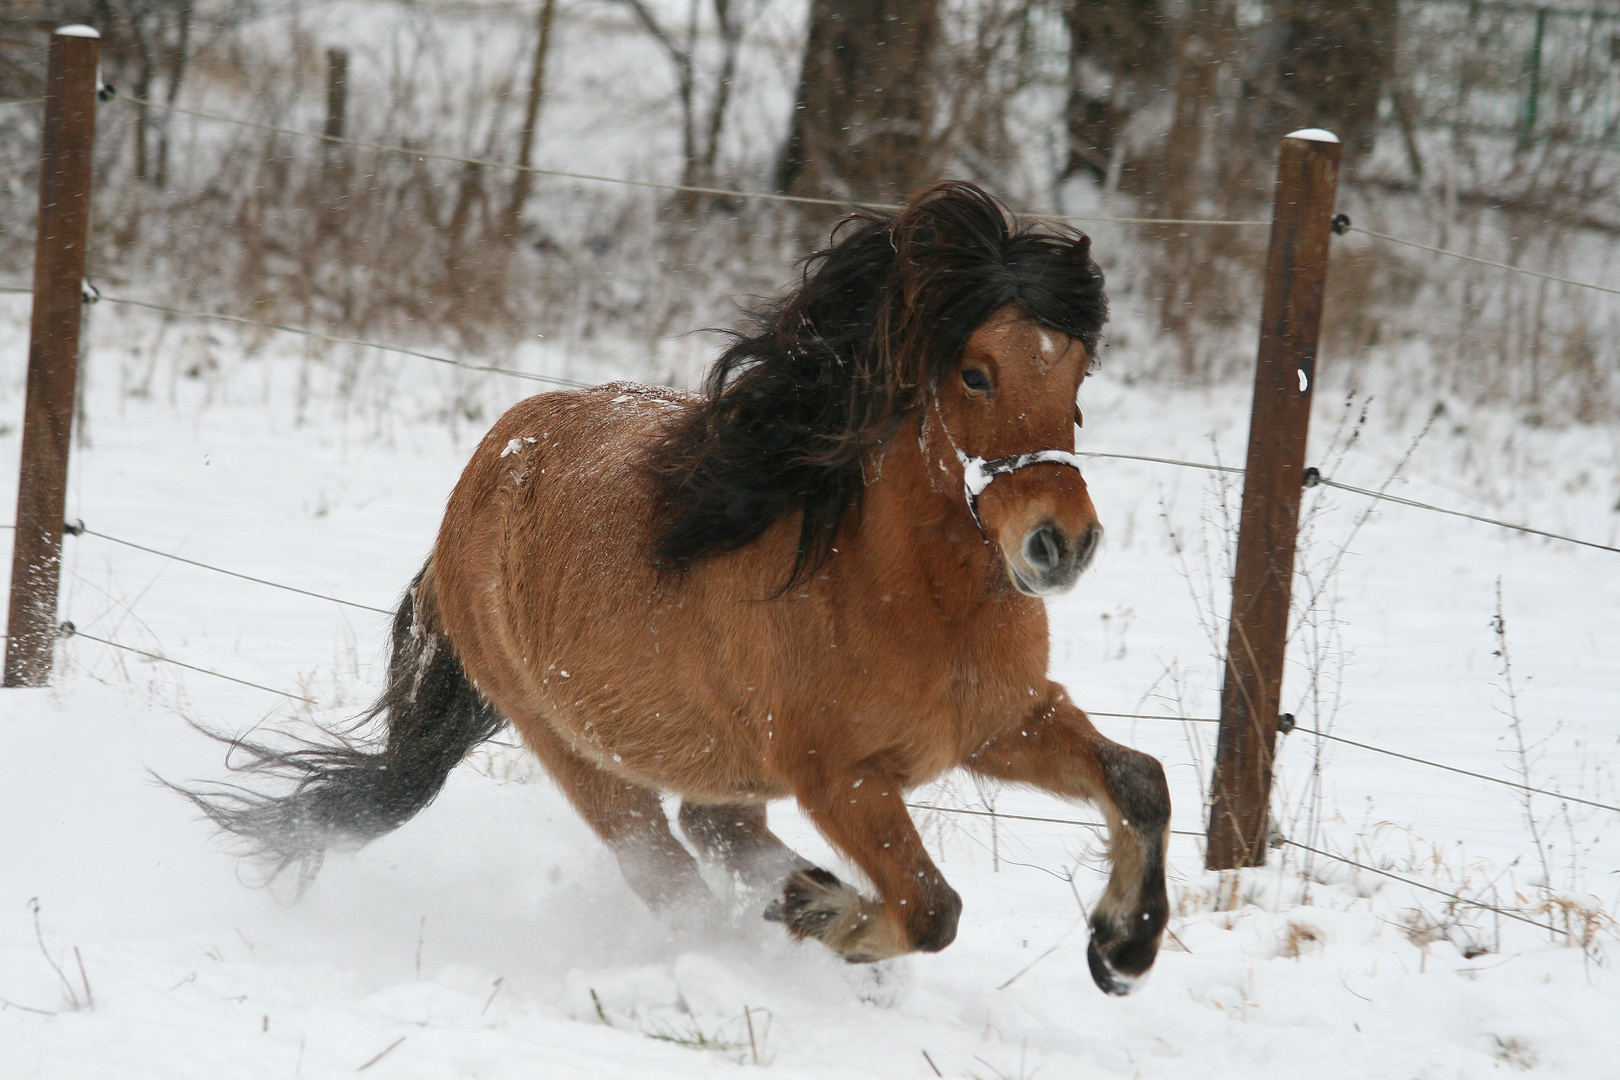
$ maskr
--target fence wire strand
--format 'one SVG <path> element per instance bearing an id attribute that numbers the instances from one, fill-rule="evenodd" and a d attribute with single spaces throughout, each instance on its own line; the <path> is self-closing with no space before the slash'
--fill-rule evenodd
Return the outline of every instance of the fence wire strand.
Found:
<path id="1" fill-rule="evenodd" d="M 1462 260 L 1476 263 L 1520 274 L 1614 295 L 1620 295 L 1620 288 L 1581 281 L 1466 254 L 1452 250 L 1436 247 L 1351 225 L 1346 231 L 1360 233 L 1384 241 Z"/>
<path id="2" fill-rule="evenodd" d="M 369 605 L 346 600 L 215 566 L 109 535 L 83 526 L 80 531 L 84 534 L 192 566 L 239 579 L 341 605 L 392 617 L 393 612 Z"/>
<path id="3" fill-rule="evenodd" d="M 1388 501 L 1430 512 L 1457 517 L 1506 529 L 1620 554 L 1620 547 L 1600 543 L 1519 524 L 1434 505 L 1382 492 L 1343 483 L 1317 474 L 1311 478 L 1308 485 L 1319 485 L 1334 488 L 1378 500 Z M 1220 473 L 1243 474 L 1246 470 L 1241 467 L 1148 456 L 1092 451 L 1076 451 L 1076 456 L 1141 461 Z"/>
<path id="4" fill-rule="evenodd" d="M 992 818 L 1085 827 L 1106 830 L 1106 823 L 1004 813 L 997 811 L 984 811 L 965 808 L 947 807 L 930 804 L 906 803 L 907 808 Z M 1205 834 L 1201 832 L 1171 829 L 1172 835 L 1203 838 Z"/>
<path id="5" fill-rule="evenodd" d="M 63 623 L 60 629 L 65 638 L 81 637 L 94 642 L 188 670 L 235 683 L 312 705 L 319 704 L 313 699 L 270 687 L 209 669 L 196 666 L 161 655 L 93 635 L 77 629 L 72 623 Z"/>
<path id="6" fill-rule="evenodd" d="M 1147 462 L 1215 472 L 1241 474 L 1246 471 L 1241 467 L 1202 463 L 1159 457 L 1096 451 L 1077 451 L 1074 456 Z"/>
<path id="7" fill-rule="evenodd" d="M 597 384 L 485 365 L 476 365 L 399 346 L 328 334 L 240 316 L 192 311 L 143 301 L 103 294 L 99 301 L 143 308 L 179 316 L 261 327 L 332 342 L 376 349 L 426 359 L 471 371 L 494 374 L 578 388 L 591 388 Z M 1506 529 L 1620 554 L 1620 548 L 1518 524 L 1442 507 L 1317 476 L 1312 483 L 1440 514 L 1458 517 Z M 1243 474 L 1246 470 L 1241 467 L 1151 456 L 1095 451 L 1076 451 L 1076 456 L 1107 459 L 1139 461 L 1227 474 Z M 32 290 L 7 288 L 0 291 L 28 292 Z"/>
<path id="8" fill-rule="evenodd" d="M 1356 860 L 1283 837 L 1282 843 L 1353 867 L 1362 871 L 1383 876 L 1447 898 L 1461 905 L 1490 911 L 1552 933 L 1568 936 L 1568 932 L 1550 924 L 1540 922 L 1520 912 L 1477 900 L 1382 869 L 1366 865 Z M 1107 829 L 1104 823 L 985 811 L 917 803 L 907 803 L 908 808 L 999 819 L 1045 823 L 1101 829 Z M 1203 839 L 1204 833 L 1185 830 L 1171 830 L 1172 835 L 1188 836 Z"/>
<path id="9" fill-rule="evenodd" d="M 1568 932 L 1550 924 L 1541 922 L 1514 910 L 1476 900 L 1469 899 L 1443 889 L 1389 871 L 1366 865 L 1354 859 L 1310 846 L 1284 837 L 1281 843 L 1330 859 L 1340 862 L 1366 872 L 1380 875 L 1448 898 L 1459 904 L 1490 911 L 1550 932 L 1569 936 Z"/>
<path id="10" fill-rule="evenodd" d="M 455 163 L 593 183 L 605 183 L 656 190 L 790 204 L 822 206 L 844 209 L 861 208 L 895 211 L 903 208 L 898 204 L 870 202 L 848 199 L 801 196 L 649 181 L 547 168 L 406 147 L 308 131 L 234 117 L 208 111 L 143 100 L 115 91 L 114 99 L 133 105 L 178 113 L 212 121 L 335 144 Z M 1271 225 L 1269 220 L 1244 219 L 1156 218 L 1035 214 L 1027 216 L 1069 221 L 1156 225 L 1198 225 L 1248 227 Z"/>
<path id="11" fill-rule="evenodd" d="M 326 333 L 242 316 L 188 310 L 141 300 L 98 293 L 92 302 L 103 302 L 145 309 L 176 316 L 258 327 L 334 343 L 358 346 L 420 358 L 474 372 L 493 374 L 575 388 L 593 388 L 599 384 L 487 365 L 473 364 L 401 346 Z M 0 285 L 0 293 L 32 294 L 33 289 L 25 287 Z"/>
<path id="12" fill-rule="evenodd" d="M 1357 487 L 1323 477 L 1314 481 L 1321 485 L 1335 488 L 1379 500 L 1387 501 L 1431 512 L 1458 517 L 1515 531 L 1544 537 L 1614 553 L 1620 553 L 1620 547 L 1599 543 L 1461 511 L 1437 506 L 1398 496 Z"/>
<path id="13" fill-rule="evenodd" d="M 1316 474 L 1309 479 L 1307 486 L 1319 485 L 1334 488 L 1378 500 L 1388 501 L 1430 512 L 1457 517 L 1506 529 L 1620 554 L 1620 547 L 1600 543 L 1519 524 L 1465 512 L 1347 484 Z M 1243 474 L 1246 470 L 1241 467 L 1148 456 L 1092 451 L 1076 451 L 1076 456 L 1141 461 L 1220 473 Z"/>
<path id="14" fill-rule="evenodd" d="M 863 206 L 883 210 L 900 210 L 897 204 L 863 203 L 853 200 L 790 195 L 675 184 L 561 170 L 378 143 L 252 121 L 203 110 L 152 102 L 114 91 L 114 99 L 141 107 L 174 112 L 202 119 L 297 137 L 390 153 L 573 180 L 760 201 L 845 208 Z M 1620 288 L 1585 282 L 1441 248 L 1351 225 L 1347 229 L 1373 238 L 1516 273 L 1619 296 Z M 1153 218 L 1088 215 L 1031 215 L 1066 221 L 1153 225 L 1255 227 L 1272 225 L 1270 220 L 1248 219 Z"/>
<path id="15" fill-rule="evenodd" d="M 1299 733 L 1316 737 L 1435 768 L 1475 778 L 1530 793 L 1539 794 L 1563 801 L 1580 804 L 1615 813 L 1620 813 L 1620 807 L 1533 786 L 1425 759 L 1308 728 L 1297 728 Z"/>
<path id="16" fill-rule="evenodd" d="M 416 357 L 467 370 L 578 388 L 588 388 L 597 385 L 556 376 L 551 376 L 486 365 L 473 364 L 404 347 L 337 335 L 332 335 L 297 327 L 233 315 L 192 311 L 134 299 L 102 294 L 98 301 L 146 309 L 179 316 L 260 327 L 335 343 L 364 347 Z"/>
<path id="17" fill-rule="evenodd" d="M 375 349 L 421 358 L 467 370 L 579 388 L 593 388 L 597 384 L 485 365 L 477 365 L 395 345 L 335 335 L 234 315 L 192 311 L 135 299 L 102 294 L 99 301 L 142 308 L 178 316 L 260 327 L 331 342 Z M 1506 529 L 1620 554 L 1620 547 L 1595 542 L 1367 489 L 1318 476 L 1311 483 L 1439 514 L 1457 517 Z M 1244 474 L 1242 467 L 1149 456 L 1097 451 L 1075 451 L 1078 457 L 1138 461 L 1227 474 Z M 27 294 L 33 291 L 26 287 L 0 286 L 0 292 Z"/>
<path id="18" fill-rule="evenodd" d="M 1447 771 L 1523 791 L 1620 814 L 1620 807 L 1522 783 L 1422 758 L 1310 728 L 1296 727 L 1293 732 L 1351 746 L 1364 750 Z M 1220 719 L 1213 717 L 1192 717 L 1085 710 L 1087 715 L 1114 718 L 1218 724 Z"/>

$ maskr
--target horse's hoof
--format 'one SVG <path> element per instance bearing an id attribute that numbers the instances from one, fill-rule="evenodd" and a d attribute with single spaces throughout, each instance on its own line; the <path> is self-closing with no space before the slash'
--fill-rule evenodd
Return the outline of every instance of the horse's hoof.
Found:
<path id="1" fill-rule="evenodd" d="M 881 905 L 845 885 L 834 875 L 823 869 L 813 867 L 795 871 L 786 878 L 780 899 L 766 909 L 767 920 L 781 922 L 795 939 L 816 938 L 850 963 L 864 964 L 886 959 L 913 951 L 900 930 L 884 914 Z"/>
<path id="2" fill-rule="evenodd" d="M 784 924 L 796 938 L 821 937 L 827 927 L 849 909 L 848 897 L 853 895 L 835 875 L 817 866 L 796 871 L 787 877 L 781 895 L 768 906 L 764 913 L 765 920 Z"/>
<path id="3" fill-rule="evenodd" d="M 1126 996 L 1138 989 L 1146 979 L 1150 967 L 1135 974 L 1120 971 L 1104 956 L 1094 937 L 1088 944 L 1087 953 L 1088 966 L 1093 979 L 1100 990 L 1114 996 Z"/>

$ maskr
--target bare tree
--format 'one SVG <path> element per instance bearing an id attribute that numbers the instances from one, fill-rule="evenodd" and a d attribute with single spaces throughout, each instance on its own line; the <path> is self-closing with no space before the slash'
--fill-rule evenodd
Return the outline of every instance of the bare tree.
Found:
<path id="1" fill-rule="evenodd" d="M 1266 23 L 1253 37 L 1241 72 L 1256 105 L 1254 131 L 1259 143 L 1270 147 L 1287 129 L 1306 125 L 1330 128 L 1342 139 L 1346 164 L 1364 159 L 1371 150 L 1378 123 L 1379 106 L 1394 69 L 1399 27 L 1399 0 L 1269 0 Z"/>
<path id="2" fill-rule="evenodd" d="M 674 68 L 682 119 L 683 185 L 711 186 L 735 76 L 738 52 L 746 22 L 735 0 L 689 0 L 686 26 L 679 30 L 665 23 L 645 0 L 612 0 L 628 8 L 666 54 Z M 705 8 L 709 9 L 721 52 L 705 94 L 700 86 L 700 42 L 705 29 L 703 15 Z"/>
<path id="3" fill-rule="evenodd" d="M 532 164 L 532 153 L 539 120 L 540 109 L 545 93 L 546 62 L 551 43 L 557 0 L 544 0 L 538 14 L 536 47 L 531 69 L 523 122 L 521 128 L 518 164 L 526 168 Z M 511 195 L 504 216 L 504 224 L 508 237 L 515 237 L 521 224 L 522 212 L 532 190 L 533 173 L 519 170 L 514 176 Z"/>
<path id="4" fill-rule="evenodd" d="M 932 129 L 936 107 L 932 65 L 940 35 L 940 0 L 812 0 L 802 69 L 789 133 L 776 170 L 778 190 L 870 200 L 900 200 L 933 175 L 938 163 Z"/>
<path id="5" fill-rule="evenodd" d="M 1154 90 L 1168 83 L 1175 65 L 1175 28 L 1162 0 L 1068 0 L 1061 9 L 1070 40 L 1067 102 L 1064 117 L 1069 152 L 1062 170 L 1064 176 L 1083 171 L 1102 184 L 1124 148 L 1119 145 L 1126 125 L 1136 111 L 1154 103 Z"/>

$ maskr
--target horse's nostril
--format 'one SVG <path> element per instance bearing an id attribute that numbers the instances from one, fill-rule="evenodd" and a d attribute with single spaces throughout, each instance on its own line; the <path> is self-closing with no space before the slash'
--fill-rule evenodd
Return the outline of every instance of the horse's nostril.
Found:
<path id="1" fill-rule="evenodd" d="M 1076 539 L 1076 557 L 1078 565 L 1082 570 L 1086 568 L 1095 554 L 1102 535 L 1102 527 L 1094 523 L 1085 528 Z"/>
<path id="2" fill-rule="evenodd" d="M 1062 564 L 1065 552 L 1065 545 L 1062 535 L 1054 526 L 1047 524 L 1032 531 L 1027 535 L 1023 547 L 1023 554 L 1030 567 L 1038 572 L 1048 572 Z"/>

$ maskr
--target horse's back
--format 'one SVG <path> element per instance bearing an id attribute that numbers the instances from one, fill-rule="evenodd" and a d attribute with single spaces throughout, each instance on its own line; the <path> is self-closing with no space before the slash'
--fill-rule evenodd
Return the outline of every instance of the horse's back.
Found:
<path id="1" fill-rule="evenodd" d="M 540 628 L 573 621 L 581 614 L 610 618 L 621 596 L 656 587 L 656 571 L 645 557 L 654 515 L 653 478 L 643 463 L 665 426 L 693 401 L 677 391 L 620 383 L 597 388 L 540 395 L 520 401 L 498 420 L 476 449 L 450 497 L 435 548 L 434 575 L 453 639 L 462 653 L 511 649 L 515 615 Z"/>
<path id="2" fill-rule="evenodd" d="M 742 763 L 758 759 L 747 731 L 706 721 L 732 711 L 707 681 L 709 671 L 736 667 L 694 663 L 693 638 L 723 637 L 713 630 L 718 605 L 705 601 L 709 573 L 666 575 L 650 556 L 659 517 L 656 482 L 648 457 L 670 424 L 679 420 L 698 399 L 674 390 L 619 383 L 589 390 L 543 394 L 519 403 L 500 419 L 477 448 L 451 496 L 433 556 L 432 572 L 445 628 L 461 661 L 481 692 L 521 729 L 542 738 L 541 724 L 579 754 L 638 781 L 676 789 L 749 790 L 758 786 L 757 770 Z"/>

